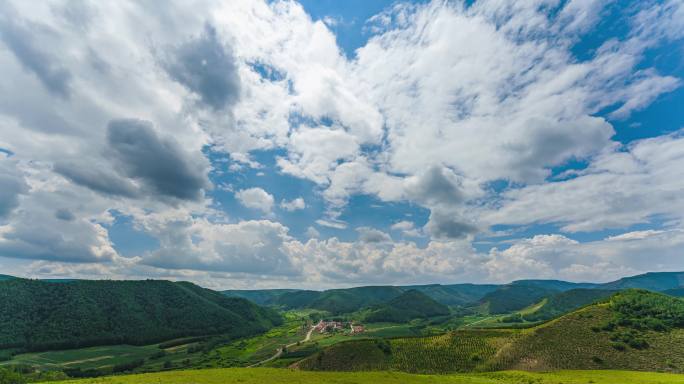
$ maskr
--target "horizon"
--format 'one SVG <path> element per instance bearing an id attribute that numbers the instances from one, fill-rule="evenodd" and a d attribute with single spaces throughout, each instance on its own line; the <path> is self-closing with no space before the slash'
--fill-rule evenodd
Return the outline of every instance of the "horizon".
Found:
<path id="1" fill-rule="evenodd" d="M 0 4 L 0 163 L 0 274 L 40 278 L 189 281 L 211 289 L 327 289 L 356 286 L 482 283 L 495 284 L 531 279 L 583 282 L 607 282 L 652 271 L 684 271 L 684 1 L 539 1 L 503 3 L 487 0 L 350 2 L 238 0 L 223 2 L 172 3 L 63 1 L 27 2 L 12 0 Z"/>
<path id="2" fill-rule="evenodd" d="M 547 282 L 552 281 L 564 282 L 574 284 L 590 284 L 599 285 L 611 283 L 640 276 L 659 274 L 684 274 L 684 271 L 670 270 L 672 271 L 651 271 L 635 275 L 627 275 L 614 280 L 598 281 L 576 281 L 552 279 L 522 279 L 499 283 L 477 282 L 470 283 L 458 282 L 427 283 L 423 284 L 407 284 L 397 285 L 393 284 L 375 285 L 350 285 L 319 289 L 309 288 L 283 287 L 247 288 L 242 289 L 224 288 L 209 288 L 188 280 L 148 279 L 121 279 L 111 278 L 89 279 L 83 279 L 64 277 L 46 277 L 39 279 L 28 277 L 9 275 L 3 275 L 10 277 L 22 279 L 32 279 L 40 281 L 59 280 L 88 281 L 144 281 L 149 280 L 158 281 L 187 282 L 220 292 L 229 291 L 251 291 L 274 290 L 307 290 L 323 292 L 328 290 L 345 289 L 376 287 L 409 287 L 432 286 L 467 285 L 477 285 L 481 286 L 488 285 L 498 285 L 500 286 L 511 285 L 518 282 L 531 281 Z"/>

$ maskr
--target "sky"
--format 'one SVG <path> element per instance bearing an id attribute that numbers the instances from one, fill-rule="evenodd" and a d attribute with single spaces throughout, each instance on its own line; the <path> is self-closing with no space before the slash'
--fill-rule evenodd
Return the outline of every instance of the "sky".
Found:
<path id="1" fill-rule="evenodd" d="M 64 1 L 29 2 L 8 0 L 0 6 L 0 273 L 33 278 L 152 279 L 188 280 L 217 290 L 288 287 L 318 289 L 376 284 L 501 283 L 528 278 L 602 282 L 649 271 L 684 271 L 684 0 L 650 1 L 569 0 L 383 1 L 267 1 L 257 0 L 138 2 Z"/>

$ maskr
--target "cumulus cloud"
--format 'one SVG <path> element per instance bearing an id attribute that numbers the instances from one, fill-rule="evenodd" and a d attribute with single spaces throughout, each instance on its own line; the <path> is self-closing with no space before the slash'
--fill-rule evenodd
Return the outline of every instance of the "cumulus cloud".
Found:
<path id="1" fill-rule="evenodd" d="M 663 271 L 681 269 L 678 259 L 684 242 L 684 236 L 680 229 L 644 233 L 627 233 L 602 240 L 581 243 L 558 234 L 546 235 L 538 235 L 528 239 L 521 239 L 505 250 L 493 249 L 489 252 L 489 260 L 484 264 L 488 274 L 493 281 L 508 281 L 518 278 L 556 278 L 577 281 L 608 281 L 629 275 L 651 271 Z"/>
<path id="2" fill-rule="evenodd" d="M 283 209 L 289 212 L 305 209 L 306 207 L 305 200 L 301 197 L 299 197 L 289 201 L 283 200 L 281 201 L 280 206 Z"/>
<path id="3" fill-rule="evenodd" d="M 407 196 L 428 206 L 447 205 L 459 205 L 464 201 L 465 197 L 462 188 L 462 182 L 458 176 L 452 171 L 446 168 L 437 166 L 433 166 L 416 177 L 407 179 L 405 188 Z"/>
<path id="4" fill-rule="evenodd" d="M 40 39 L 48 37 L 54 32 L 49 26 L 35 23 L 25 19 L 16 13 L 11 4 L 4 4 L 0 13 L 0 37 L 5 44 L 12 52 L 25 69 L 33 73 L 50 92 L 61 97 L 68 97 L 70 93 L 70 84 L 72 76 L 69 70 L 62 65 L 58 57 L 49 53 L 40 45 L 45 41 Z"/>
<path id="5" fill-rule="evenodd" d="M 151 4 L 92 3 L 86 6 L 10 1 L 0 6 L 0 69 L 0 147 L 12 151 L 21 173 L 0 160 L 0 256 L 34 260 L 35 273 L 71 273 L 89 276 L 161 276 L 240 284 L 297 281 L 315 285 L 379 282 L 500 281 L 527 276 L 592 279 L 653 269 L 677 268 L 683 222 L 681 131 L 623 145 L 615 142 L 611 119 L 625 119 L 681 85 L 681 80 L 660 71 L 643 58 L 647 51 L 683 37 L 681 1 L 636 4 L 623 21 L 629 30 L 626 36 L 605 41 L 582 57 L 575 56 L 574 45 L 599 22 L 606 1 L 563 1 L 553 13 L 536 1 L 507 4 L 495 1 L 395 4 L 366 23 L 371 39 L 349 59 L 342 53 L 326 21 L 314 21 L 297 2 L 235 1 L 218 3 L 175 3 L 162 12 Z M 359 227 L 357 241 L 326 239 L 311 226 L 304 241 L 291 238 L 284 222 L 231 220 L 210 193 L 209 171 L 221 184 L 223 156 L 239 179 L 244 170 L 268 166 L 257 161 L 256 150 L 277 152 L 276 171 L 315 183 L 313 199 L 322 197 L 326 205 L 316 224 L 344 232 L 349 198 L 360 194 L 383 203 L 406 202 L 431 210 L 425 227 L 406 220 L 391 226 L 392 236 L 431 236 L 422 247 L 410 241 L 393 241 L 387 232 Z M 535 223 L 559 224 L 561 233 L 515 240 L 511 246 L 478 253 L 470 244 L 479 231 L 498 224 L 526 225 Z M 128 259 L 119 256 L 107 233 L 115 210 L 130 217 L 138 229 L 159 240 L 160 248 Z M 244 188 L 231 180 L 243 205 L 271 215 L 276 199 L 261 188 Z M 652 223 L 653 229 L 625 233 L 594 242 L 576 243 L 567 233 Z M 552 169 L 572 160 L 589 167 L 551 179 Z M 317 201 L 280 201 L 283 211 L 319 206 Z M 488 187 L 502 179 L 510 187 L 501 192 Z M 139 20 L 145 20 L 145 39 L 140 39 Z M 117 120 L 122 116 L 136 116 L 139 120 Z"/>
<path id="6" fill-rule="evenodd" d="M 415 224 L 411 221 L 402 220 L 391 225 L 391 229 L 395 231 L 400 231 L 403 235 L 413 237 L 418 237 L 423 235 L 417 228 L 415 228 Z"/>
<path id="7" fill-rule="evenodd" d="M 105 194 L 123 196 L 132 198 L 138 196 L 139 192 L 137 186 L 130 180 L 121 176 L 112 169 L 110 169 L 110 165 L 104 162 L 96 167 L 94 161 L 87 164 L 79 162 L 66 160 L 55 162 L 54 171 L 62 175 L 77 184 L 98 192 Z"/>
<path id="8" fill-rule="evenodd" d="M 8 159 L 0 158 L 0 219 L 1 219 L 9 215 L 19 204 L 19 195 L 24 194 L 28 192 L 28 185 L 25 180 L 23 175 L 17 170 L 15 164 Z"/>
<path id="9" fill-rule="evenodd" d="M 221 42 L 215 28 L 211 25 L 207 24 L 202 35 L 186 42 L 171 50 L 167 58 L 163 60 L 162 64 L 169 76 L 198 96 L 203 103 L 214 109 L 219 110 L 234 105 L 240 97 L 240 79 L 237 72 L 237 66 L 231 50 Z"/>
<path id="10" fill-rule="evenodd" d="M 25 196 L 9 222 L 0 226 L 0 256 L 12 258 L 87 263 L 110 261 L 119 255 L 111 242 L 105 225 L 111 220 L 102 201 L 95 196 L 79 193 L 78 189 L 68 186 L 58 178 L 46 176 L 47 183 L 38 183 L 31 179 L 31 193 Z M 62 207 L 56 211 L 54 207 Z"/>
<path id="11" fill-rule="evenodd" d="M 168 222 L 153 231 L 158 232 L 161 242 L 160 248 L 144 256 L 141 263 L 160 268 L 217 271 L 252 274 L 287 275 L 298 275 L 301 270 L 301 263 L 296 256 L 288 254 L 285 249 L 289 240 L 288 229 L 279 223 L 268 221 L 246 221 L 235 224 L 222 224 L 210 223 L 204 220 L 185 220 Z"/>
<path id="12" fill-rule="evenodd" d="M 261 188 L 256 187 L 237 191 L 234 195 L 242 205 L 248 208 L 262 211 L 264 213 L 270 213 L 274 204 L 274 200 L 273 196 Z"/>
<path id="13" fill-rule="evenodd" d="M 622 228 L 639 223 L 649 223 L 656 215 L 680 222 L 684 219 L 684 203 L 679 192 L 684 189 L 684 133 L 680 131 L 671 134 L 637 141 L 625 146 L 614 146 L 595 158 L 588 168 L 574 178 L 508 190 L 504 193 L 500 202 L 479 215 L 486 223 L 513 224 L 550 223 L 561 224 L 563 230 L 570 232 L 598 230 L 608 228 Z"/>
<path id="14" fill-rule="evenodd" d="M 429 220 L 425 227 L 425 228 L 430 234 L 436 238 L 446 238 L 457 239 L 464 238 L 477 232 L 478 228 L 474 225 L 468 222 L 468 220 L 454 213 L 442 212 L 437 209 L 432 208 Z"/>
<path id="15" fill-rule="evenodd" d="M 363 243 L 385 243 L 393 241 L 390 235 L 377 229 L 369 227 L 359 227 L 355 229 L 358 233 L 358 240 Z"/>
<path id="16" fill-rule="evenodd" d="M 352 159 L 358 152 L 358 143 L 354 136 L 341 129 L 331 129 L 323 127 L 301 128 L 290 135 L 288 158 L 278 158 L 278 164 L 284 172 L 322 184 L 328 184 L 331 171 L 337 167 L 339 160 Z"/>

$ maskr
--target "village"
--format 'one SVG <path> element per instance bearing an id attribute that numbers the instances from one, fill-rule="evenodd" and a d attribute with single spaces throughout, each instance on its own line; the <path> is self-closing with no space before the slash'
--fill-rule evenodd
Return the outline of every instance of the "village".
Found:
<path id="1" fill-rule="evenodd" d="M 327 333 L 344 332 L 347 334 L 352 335 L 362 333 L 366 330 L 363 325 L 355 324 L 352 322 L 330 321 L 320 320 L 314 327 L 314 331 L 322 334 Z"/>

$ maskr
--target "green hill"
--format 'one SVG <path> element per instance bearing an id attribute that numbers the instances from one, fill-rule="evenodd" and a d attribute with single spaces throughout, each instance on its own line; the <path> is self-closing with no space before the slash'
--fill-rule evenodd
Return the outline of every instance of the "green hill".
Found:
<path id="1" fill-rule="evenodd" d="M 439 303 L 450 306 L 467 306 L 475 303 L 484 304 L 491 303 L 489 311 L 494 314 L 514 311 L 530 305 L 544 297 L 557 293 L 577 289 L 599 289 L 613 291 L 632 288 L 636 288 L 660 291 L 684 287 L 684 272 L 658 272 L 628 277 L 612 282 L 603 284 L 595 283 L 577 283 L 558 280 L 518 280 L 506 285 L 484 284 L 439 284 L 404 286 L 372 286 L 320 291 L 279 289 L 251 290 L 228 290 L 223 292 L 226 296 L 247 298 L 258 304 L 288 309 L 310 308 L 328 311 L 335 314 L 350 313 L 368 306 L 381 303 L 409 290 L 418 290 Z"/>
<path id="2" fill-rule="evenodd" d="M 282 321 L 279 315 L 271 310 L 260 307 L 244 299 L 227 297 L 217 292 L 202 288 L 190 283 L 162 281 L 74 281 L 68 284 L 22 279 L 0 281 L 0 348 L 17 348 L 29 350 L 60 349 L 112 344 L 146 344 L 175 338 L 219 333 L 234 337 L 250 335 L 265 331 Z"/>
<path id="3" fill-rule="evenodd" d="M 8 275 L 0 274 L 0 281 L 15 279 L 16 279 L 16 277 Z"/>
<path id="4" fill-rule="evenodd" d="M 495 290 L 500 286 L 489 284 L 463 284 L 443 285 L 435 284 L 433 285 L 423 285 L 400 287 L 408 290 L 413 289 L 422 292 L 434 300 L 442 304 L 452 306 L 460 306 L 478 301 L 486 294 Z"/>
<path id="5" fill-rule="evenodd" d="M 560 292 L 558 290 L 539 287 L 514 284 L 503 286 L 494 291 L 487 294 L 479 301 L 480 305 L 487 309 L 490 314 L 501 314 L 510 312 L 520 310 L 538 302 L 544 298 Z"/>
<path id="6" fill-rule="evenodd" d="M 380 340 L 362 340 L 339 343 L 298 363 L 300 368 L 314 370 L 358 370 L 372 367 L 422 373 L 446 373 L 460 371 L 494 371 L 510 369 L 529 370 L 589 369 L 623 369 L 634 370 L 684 372 L 684 300 L 643 290 L 627 290 L 538 326 L 525 330 L 505 329 L 481 330 L 465 329 L 437 336 Z M 365 355 L 369 356 L 370 362 L 362 360 Z"/>
<path id="7" fill-rule="evenodd" d="M 644 289 L 655 291 L 662 291 L 684 287 L 684 272 L 652 272 L 630 277 L 626 277 L 610 283 L 602 284 L 600 288 L 604 289 L 617 290 L 633 288 Z"/>
<path id="8" fill-rule="evenodd" d="M 336 289 L 319 292 L 318 295 L 311 295 L 315 298 L 307 304 L 308 308 L 323 310 L 335 314 L 349 313 L 376 304 L 384 302 L 398 296 L 403 293 L 403 289 L 392 286 L 367 286 L 345 289 Z"/>
<path id="9" fill-rule="evenodd" d="M 402 323 L 418 318 L 425 318 L 448 315 L 450 312 L 448 307 L 435 301 L 423 293 L 416 290 L 409 290 L 394 298 L 384 304 L 373 306 L 365 316 L 364 322 L 389 322 Z"/>
<path id="10" fill-rule="evenodd" d="M 684 301 L 664 295 L 640 290 L 631 290 L 618 293 L 602 303 L 592 305 L 535 328 L 523 332 L 521 336 L 500 351 L 494 365 L 498 368 L 534 370 L 561 369 L 619 369 L 684 372 Z"/>
<path id="11" fill-rule="evenodd" d="M 548 297 L 544 304 L 537 310 L 531 313 L 525 314 L 521 317 L 528 321 L 533 321 L 548 320 L 554 318 L 605 298 L 615 293 L 615 291 L 596 289 L 571 289 Z"/>

